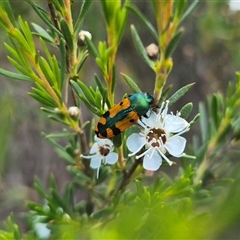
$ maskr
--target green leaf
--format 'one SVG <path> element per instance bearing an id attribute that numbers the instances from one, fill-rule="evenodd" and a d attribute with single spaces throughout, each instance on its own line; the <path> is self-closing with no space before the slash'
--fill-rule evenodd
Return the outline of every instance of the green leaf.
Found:
<path id="1" fill-rule="evenodd" d="M 18 46 L 17 48 L 15 42 L 13 46 L 13 47 L 6 43 L 4 43 L 4 45 L 7 50 L 16 61 L 20 62 L 24 61 L 25 63 L 26 59 L 24 58 L 23 60 L 23 56 L 20 52 Z"/>
<path id="2" fill-rule="evenodd" d="M 199 0 L 194 0 L 182 16 L 180 20 L 179 19 L 179 24 L 183 21 L 184 21 L 187 16 L 191 13 L 196 6 L 198 4 Z"/>
<path id="3" fill-rule="evenodd" d="M 46 12 L 47 11 L 36 4 L 31 0 L 26 0 L 26 3 L 27 1 L 38 15 L 50 28 L 52 30 L 60 36 L 63 37 L 62 33 L 53 25 L 51 20 L 49 18 L 49 14 L 50 13 Z"/>
<path id="4" fill-rule="evenodd" d="M 40 84 L 39 86 L 37 83 L 37 87 L 39 88 L 37 88 L 32 87 L 32 89 L 34 92 L 35 93 L 47 100 L 47 101 L 55 103 L 54 101 L 47 91 L 41 87 L 39 89 Z"/>
<path id="5" fill-rule="evenodd" d="M 101 109 L 102 103 L 102 96 L 98 90 L 95 94 L 95 106 L 100 109 Z"/>
<path id="6" fill-rule="evenodd" d="M 76 81 L 72 80 L 70 80 L 70 82 L 75 91 L 79 96 L 84 94 L 83 93 L 83 92 L 79 85 L 78 85 Z"/>
<path id="7" fill-rule="evenodd" d="M 85 37 L 85 40 L 87 44 L 89 50 L 92 54 L 95 59 L 98 58 L 100 58 L 100 56 L 97 49 L 95 47 L 91 40 L 87 37 Z"/>
<path id="8" fill-rule="evenodd" d="M 152 34 L 156 41 L 158 41 L 158 34 L 156 30 L 153 26 L 144 15 L 140 12 L 138 8 L 131 4 L 130 4 L 126 6 L 128 8 L 142 21 Z"/>
<path id="9" fill-rule="evenodd" d="M 188 92 L 189 90 L 195 83 L 190 83 L 192 84 L 189 84 L 183 87 L 176 92 L 168 99 L 169 103 L 169 106 L 176 102 Z"/>
<path id="10" fill-rule="evenodd" d="M 178 31 L 171 40 L 166 49 L 165 56 L 166 60 L 167 59 L 171 57 L 179 42 L 181 38 L 183 33 L 183 29 L 182 29 Z"/>
<path id="11" fill-rule="evenodd" d="M 69 211 L 67 206 L 63 199 L 62 199 L 55 189 L 51 189 L 51 191 L 53 199 L 55 202 L 56 204 L 57 202 L 58 206 L 62 208 L 64 212 L 69 213 L 67 214 L 71 215 L 71 212 Z"/>
<path id="12" fill-rule="evenodd" d="M 98 87 L 101 94 L 103 95 L 104 90 L 103 85 L 103 84 L 97 74 L 94 74 L 94 78 Z"/>
<path id="13" fill-rule="evenodd" d="M 87 107 L 88 109 L 94 113 L 99 116 L 103 116 L 101 115 L 103 114 L 101 110 L 97 108 L 90 103 L 88 101 L 83 95 L 79 95 L 79 97 L 84 103 Z"/>
<path id="14" fill-rule="evenodd" d="M 60 38 L 60 44 L 61 60 L 60 72 L 59 85 L 59 89 L 62 90 L 65 78 L 66 68 L 66 50 L 64 40 L 63 38 Z"/>
<path id="15" fill-rule="evenodd" d="M 71 211 L 74 211 L 75 204 L 74 203 L 74 193 L 73 186 L 69 183 L 68 183 L 65 190 L 64 195 L 64 201 L 68 207 Z"/>
<path id="16" fill-rule="evenodd" d="M 113 214 L 114 210 L 114 208 L 112 207 L 106 207 L 106 208 L 98 210 L 91 214 L 91 217 L 94 219 L 100 220 L 101 219 L 105 219 L 109 216 Z"/>
<path id="17" fill-rule="evenodd" d="M 181 115 L 180 116 L 185 119 L 188 117 L 192 110 L 193 106 L 194 105 L 190 102 L 186 104 L 186 105 L 182 107 L 180 111 Z"/>
<path id="18" fill-rule="evenodd" d="M 38 36 L 39 36 L 45 40 L 53 44 L 54 44 L 54 40 L 47 31 L 40 26 L 34 23 L 31 23 L 34 28 L 36 31 Z"/>
<path id="19" fill-rule="evenodd" d="M 89 109 L 90 110 L 96 114 L 99 115 L 101 115 L 100 110 L 96 108 L 95 103 L 94 97 L 92 100 L 93 102 L 94 100 L 93 105 L 90 101 L 89 103 L 89 99 L 87 99 L 79 85 L 75 81 L 71 80 L 70 81 L 70 82 L 75 91 L 78 95 L 78 96 L 85 104 Z M 91 96 L 91 93 L 88 88 L 87 90 Z"/>
<path id="20" fill-rule="evenodd" d="M 151 61 L 147 55 L 146 50 L 142 43 L 138 34 L 134 26 L 135 25 L 131 25 L 131 31 L 134 44 L 139 54 L 142 58 L 148 65 L 148 66 L 154 70 L 154 62 Z"/>
<path id="21" fill-rule="evenodd" d="M 89 55 L 89 54 L 87 50 L 83 52 L 82 56 L 78 65 L 77 71 L 78 73 L 81 69 L 86 60 Z"/>
<path id="22" fill-rule="evenodd" d="M 133 80 L 128 76 L 122 73 L 121 74 L 127 83 L 133 91 L 133 92 L 137 93 L 141 93 L 142 92 L 141 90 L 135 82 L 134 80 Z"/>
<path id="23" fill-rule="evenodd" d="M 42 198 L 47 199 L 47 196 L 46 191 L 43 186 L 41 181 L 36 175 L 34 178 L 34 187 L 38 193 Z"/>
<path id="24" fill-rule="evenodd" d="M 56 111 L 54 110 L 42 107 L 40 109 L 44 112 L 52 114 L 56 114 Z"/>
<path id="25" fill-rule="evenodd" d="M 18 19 L 18 21 L 20 25 L 24 36 L 28 44 L 26 46 L 25 44 L 25 49 L 26 47 L 28 51 L 32 51 L 29 53 L 34 54 L 36 52 L 33 38 L 32 33 L 27 22 L 22 20 L 21 16 L 19 16 Z"/>
<path id="26" fill-rule="evenodd" d="M 58 61 L 55 55 L 53 55 L 50 62 L 49 62 L 51 66 L 54 76 L 54 86 L 59 92 L 60 93 L 62 89 L 61 74 Z M 65 75 L 66 74 L 63 74 L 63 78 Z"/>
<path id="27" fill-rule="evenodd" d="M 19 46 L 19 43 L 15 43 L 17 42 L 13 39 L 11 37 L 10 40 L 12 44 L 13 47 L 10 47 L 9 45 L 5 43 L 5 46 L 7 49 L 12 55 L 18 63 L 22 66 L 24 66 L 25 70 L 30 73 L 32 72 L 32 67 L 27 57 L 23 52 Z M 27 74 L 25 75 L 30 75 L 28 74 Z"/>
<path id="28" fill-rule="evenodd" d="M 65 125 L 69 125 L 69 121 L 68 123 L 65 118 L 60 116 L 54 115 L 49 115 L 48 118 L 57 122 L 61 123 Z"/>
<path id="29" fill-rule="evenodd" d="M 77 167 L 74 166 L 67 166 L 67 170 L 72 174 L 81 180 L 87 182 L 85 183 L 89 183 L 93 180 L 91 178 L 86 175 L 86 174 L 81 171 L 75 168 Z"/>
<path id="30" fill-rule="evenodd" d="M 75 134 L 77 133 L 66 132 L 62 132 L 60 133 L 55 133 L 49 134 L 45 136 L 47 138 L 45 139 L 54 138 L 67 138 L 73 136 L 77 135 Z"/>
<path id="31" fill-rule="evenodd" d="M 76 164 L 74 159 L 66 152 L 66 149 L 59 144 L 54 140 L 51 138 L 46 138 L 55 148 L 56 151 L 62 159 L 63 159 L 68 163 L 72 164 Z M 44 133 L 41 134 L 46 137 L 46 134 Z"/>
<path id="32" fill-rule="evenodd" d="M 34 80 L 29 77 L 22 74 L 16 73 L 0 68 L 0 74 L 13 79 L 18 80 L 30 82 L 34 82 L 32 81 Z"/>
<path id="33" fill-rule="evenodd" d="M 116 66 L 114 63 L 113 67 L 113 71 L 112 82 L 112 87 L 111 92 L 114 93 L 116 88 L 117 78 L 116 70 Z"/>
<path id="34" fill-rule="evenodd" d="M 72 34 L 66 21 L 64 21 L 66 20 L 62 18 L 60 21 L 61 30 L 65 40 L 70 51 L 71 53 L 73 50 L 73 39 Z"/>
<path id="35" fill-rule="evenodd" d="M 191 122 L 189 122 L 190 126 L 190 127 L 195 124 L 195 123 L 200 117 L 201 116 L 199 112 L 198 115 L 197 113 Z"/>
<path id="36" fill-rule="evenodd" d="M 75 24 L 74 27 L 74 32 L 78 35 L 81 29 L 84 18 L 91 4 L 92 0 L 83 0 L 82 6 L 81 7 L 80 12 L 77 19 Z"/>
<path id="37" fill-rule="evenodd" d="M 115 9 L 114 6 L 111 5 L 111 1 L 101 0 L 102 7 L 103 9 L 104 17 L 106 21 L 108 26 L 110 25 L 111 21 Z M 117 4 L 118 6 L 118 1 L 116 1 L 116 7 L 118 7 Z M 111 9 L 111 11 L 108 10 Z"/>
<path id="38" fill-rule="evenodd" d="M 174 7 L 175 11 L 174 14 L 174 18 L 177 17 L 175 18 L 179 18 L 182 14 L 183 13 L 187 3 L 187 0 L 182 0 L 180 1 L 174 1 Z"/>
<path id="39" fill-rule="evenodd" d="M 87 86 L 88 85 L 85 85 L 82 81 L 78 80 L 77 83 L 78 85 L 81 89 L 87 100 L 94 106 L 95 106 L 95 97 L 91 92 Z"/>
<path id="40" fill-rule="evenodd" d="M 28 41 L 23 34 L 19 29 L 15 28 L 14 33 L 15 34 L 11 37 L 13 38 L 17 41 L 22 48 L 29 54 L 32 55 L 33 53 L 33 49 L 31 49 L 31 45 L 28 42 Z"/>
<path id="41" fill-rule="evenodd" d="M 221 118 L 219 115 L 219 104 L 218 99 L 216 94 L 213 94 L 210 100 L 210 105 L 211 103 L 210 107 L 211 115 L 213 123 L 213 127 L 217 130 L 219 127 L 219 125 L 221 121 L 223 115 L 221 113 Z"/>
<path id="42" fill-rule="evenodd" d="M 53 100 L 48 97 L 46 97 L 47 95 L 39 90 L 37 89 L 33 89 L 34 91 L 34 93 L 31 92 L 29 93 L 28 94 L 35 99 L 41 103 L 47 106 L 55 108 L 56 106 L 57 108 L 57 105 Z"/>
<path id="43" fill-rule="evenodd" d="M 209 133 L 210 133 L 209 129 L 209 125 L 207 112 L 205 107 L 203 103 L 200 102 L 199 105 L 199 111 L 201 115 L 200 116 L 200 124 L 202 140 L 203 143 L 206 143 L 209 137 Z"/>
<path id="44" fill-rule="evenodd" d="M 51 85 L 56 85 L 55 78 L 54 74 L 53 74 L 52 70 L 49 65 L 45 58 L 41 57 L 39 59 L 39 63 L 40 67 L 46 78 Z"/>
<path id="45" fill-rule="evenodd" d="M 9 0 L 3 0 L 1 1 L 0 2 L 0 3 L 2 7 L 6 12 L 8 16 L 9 19 L 14 27 L 16 26 L 16 22 L 13 11 L 12 12 L 12 8 L 9 2 Z"/>
<path id="46" fill-rule="evenodd" d="M 24 75 L 29 76 L 29 71 L 18 63 L 18 62 L 13 59 L 14 58 L 8 57 L 9 62 L 18 70 L 24 74 Z"/>
<path id="47" fill-rule="evenodd" d="M 119 134 L 113 138 L 113 140 L 114 146 L 118 148 L 122 145 L 123 137 L 122 138 L 123 133 L 121 134 Z"/>
<path id="48" fill-rule="evenodd" d="M 51 172 L 50 177 L 50 187 L 56 191 L 58 190 L 57 184 L 55 178 L 53 174 Z"/>
<path id="49" fill-rule="evenodd" d="M 125 1 L 126 5 L 124 4 L 122 9 L 120 5 L 118 10 L 117 8 L 116 14 L 117 12 L 117 18 L 116 16 L 115 20 L 116 42 L 117 46 L 119 45 L 121 40 L 124 33 L 127 20 L 127 14 L 128 12 L 125 6 L 126 6 L 129 1 Z"/>

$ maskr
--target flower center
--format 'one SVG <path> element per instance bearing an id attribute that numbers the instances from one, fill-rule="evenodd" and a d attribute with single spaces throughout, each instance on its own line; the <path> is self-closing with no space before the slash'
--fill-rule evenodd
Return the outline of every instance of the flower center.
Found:
<path id="1" fill-rule="evenodd" d="M 166 143 L 167 137 L 166 139 L 166 134 L 164 130 L 160 128 L 156 129 L 157 128 L 152 128 L 149 132 L 146 137 L 147 141 L 150 142 L 152 147 L 160 147 Z"/>
<path id="2" fill-rule="evenodd" d="M 106 144 L 104 145 L 99 147 L 99 151 L 102 156 L 107 156 L 109 154 L 110 150 L 110 145 Z"/>

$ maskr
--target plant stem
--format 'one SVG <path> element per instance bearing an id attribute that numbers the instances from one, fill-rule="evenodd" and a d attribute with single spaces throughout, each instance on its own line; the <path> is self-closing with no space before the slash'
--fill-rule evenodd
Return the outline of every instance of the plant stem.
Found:
<path id="1" fill-rule="evenodd" d="M 142 158 L 138 159 L 136 159 L 131 168 L 127 173 L 126 171 L 123 177 L 122 181 L 119 186 L 116 192 L 117 193 L 122 190 L 123 190 L 123 189 L 129 182 L 131 177 L 137 168 L 142 162 Z"/>

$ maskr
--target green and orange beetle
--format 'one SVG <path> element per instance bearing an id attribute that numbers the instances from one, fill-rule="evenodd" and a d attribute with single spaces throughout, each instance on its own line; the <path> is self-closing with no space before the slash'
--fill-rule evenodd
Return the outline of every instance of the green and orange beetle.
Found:
<path id="1" fill-rule="evenodd" d="M 120 102 L 103 114 L 100 118 L 95 128 L 95 132 L 98 138 L 111 138 L 119 134 L 129 127 L 136 123 L 142 116 L 146 116 L 146 114 L 151 107 L 153 103 L 154 99 L 150 94 L 146 93 L 134 93 L 125 98 Z"/>

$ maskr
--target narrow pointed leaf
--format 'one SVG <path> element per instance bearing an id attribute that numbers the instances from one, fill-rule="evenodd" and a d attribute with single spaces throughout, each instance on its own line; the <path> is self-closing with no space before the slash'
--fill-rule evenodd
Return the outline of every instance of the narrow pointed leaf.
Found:
<path id="1" fill-rule="evenodd" d="M 52 189 L 52 195 L 55 202 L 56 200 L 56 202 L 59 206 L 60 207 L 64 210 L 63 211 L 69 214 L 70 214 L 70 213 L 66 204 L 64 201 L 57 192 L 56 190 Z"/>
<path id="2" fill-rule="evenodd" d="M 56 114 L 56 111 L 54 110 L 43 107 L 39 108 L 44 112 L 52 114 Z"/>
<path id="3" fill-rule="evenodd" d="M 77 83 L 78 85 L 81 89 L 86 98 L 90 103 L 94 105 L 95 104 L 95 100 L 94 96 L 89 89 L 82 81 L 78 80 Z"/>
<path id="4" fill-rule="evenodd" d="M 69 47 L 69 50 L 72 51 L 73 49 L 73 39 L 72 34 L 66 21 L 64 20 L 66 19 L 61 19 L 60 22 L 60 24 L 62 32 L 63 35 L 68 47 Z"/>
<path id="5" fill-rule="evenodd" d="M 34 80 L 29 77 L 19 73 L 15 73 L 4 69 L 0 68 L 0 74 L 10 78 L 13 79 L 22 81 L 33 82 L 33 81 Z"/>
<path id="6" fill-rule="evenodd" d="M 31 0 L 26 0 L 31 6 L 42 20 L 55 32 L 60 36 L 63 37 L 62 33 L 54 26 L 48 16 L 48 13 L 42 8 L 36 4 Z"/>
<path id="7" fill-rule="evenodd" d="M 62 90 L 65 78 L 66 70 L 66 50 L 64 42 L 64 40 L 62 37 L 60 40 L 60 45 L 61 59 L 60 74 L 59 85 L 59 89 L 61 89 Z"/>
<path id="8" fill-rule="evenodd" d="M 59 133 L 54 133 L 46 135 L 47 140 L 49 138 L 67 138 L 73 136 L 77 135 L 75 134 L 77 133 L 66 132 L 63 132 Z"/>
<path id="9" fill-rule="evenodd" d="M 25 75 L 28 76 L 29 74 L 28 70 L 20 65 L 19 63 L 12 58 L 10 57 L 8 57 L 8 59 L 10 62 L 14 67 Z"/>
<path id="10" fill-rule="evenodd" d="M 84 0 L 81 7 L 80 14 L 79 14 L 75 24 L 74 27 L 74 32 L 78 34 L 80 32 L 84 18 L 91 4 L 92 0 Z"/>
<path id="11" fill-rule="evenodd" d="M 185 119 L 188 117 L 192 110 L 193 106 L 194 105 L 190 102 L 191 103 L 187 103 L 186 105 L 181 108 L 180 113 L 182 114 L 179 116 Z"/>
<path id="12" fill-rule="evenodd" d="M 51 107 L 57 107 L 57 105 L 50 97 L 46 95 L 46 93 L 39 91 L 41 90 L 35 89 L 33 87 L 34 93 L 31 92 L 29 93 L 28 94 L 35 99 L 45 105 Z"/>
<path id="13" fill-rule="evenodd" d="M 41 197 L 46 199 L 47 197 L 46 191 L 45 190 L 40 179 L 39 178 L 35 176 L 34 181 L 34 187 L 37 191 L 38 193 Z"/>
<path id="14" fill-rule="evenodd" d="M 9 2 L 9 0 L 3 0 L 2 2 L 1 0 L 1 5 L 2 5 L 7 14 L 9 19 L 13 25 L 14 26 L 16 26 L 16 22 L 13 11 L 12 12 L 12 8 Z"/>
<path id="15" fill-rule="evenodd" d="M 223 115 L 221 113 L 221 118 L 219 115 L 219 105 L 218 100 L 216 94 L 213 94 L 212 98 L 211 96 L 211 100 L 210 104 L 211 104 L 210 108 L 211 114 L 213 125 L 214 128 L 217 129 L 219 128 L 219 125 L 221 121 Z"/>
<path id="16" fill-rule="evenodd" d="M 189 84 L 183 87 L 176 92 L 168 99 L 169 101 L 169 106 L 176 102 L 177 101 L 186 94 L 189 90 L 195 83 L 190 83 L 192 84 Z"/>
<path id="17" fill-rule="evenodd" d="M 177 32 L 179 33 L 176 33 L 176 34 L 171 40 L 169 44 L 166 49 L 165 58 L 167 59 L 171 57 L 179 42 L 183 33 L 183 29 L 182 29 Z"/>
<path id="18" fill-rule="evenodd" d="M 100 92 L 102 93 L 100 94 L 103 94 L 104 88 L 103 89 L 103 84 L 97 74 L 95 74 L 94 77 L 95 80 Z"/>
<path id="19" fill-rule="evenodd" d="M 191 13 L 196 6 L 198 4 L 199 0 L 194 0 L 191 5 L 190 5 L 186 11 L 182 16 L 179 22 L 179 24 L 183 21 L 184 21 L 187 16 Z"/>
<path id="20" fill-rule="evenodd" d="M 131 25 L 131 31 L 134 44 L 139 54 L 142 58 L 148 65 L 150 68 L 154 69 L 154 63 L 151 61 L 147 55 L 146 50 L 142 43 L 138 34 L 134 26 L 135 25 Z"/>
<path id="21" fill-rule="evenodd" d="M 122 73 L 121 74 L 127 83 L 133 91 L 133 92 L 138 93 L 142 92 L 140 88 L 138 86 L 134 81 L 135 80 L 133 80 L 128 76 Z"/>
<path id="22" fill-rule="evenodd" d="M 116 66 L 114 63 L 113 70 L 112 83 L 112 87 L 111 92 L 114 93 L 115 91 L 117 81 Z"/>
<path id="23" fill-rule="evenodd" d="M 158 35 L 156 30 L 153 26 L 144 15 L 140 12 L 138 8 L 133 5 L 130 4 L 130 5 L 125 6 L 130 9 L 145 25 L 149 30 L 152 34 L 156 41 L 158 41 Z"/>
<path id="24" fill-rule="evenodd" d="M 174 1 L 174 7 L 175 11 L 174 13 L 174 17 L 177 17 L 179 19 L 182 14 L 183 13 L 187 3 L 187 0 L 184 0 L 180 1 Z"/>

